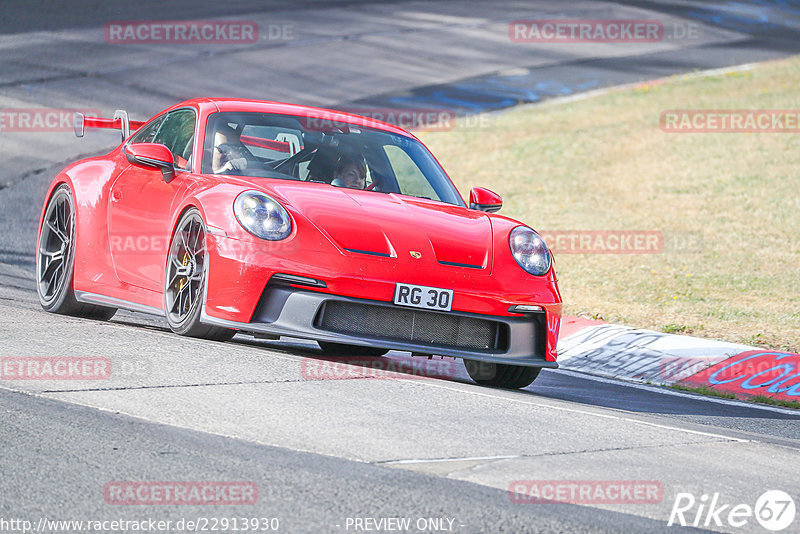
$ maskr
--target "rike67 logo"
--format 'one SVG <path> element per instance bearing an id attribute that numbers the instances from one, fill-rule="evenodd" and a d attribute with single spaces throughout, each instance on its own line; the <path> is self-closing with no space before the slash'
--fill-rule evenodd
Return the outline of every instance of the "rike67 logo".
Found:
<path id="1" fill-rule="evenodd" d="M 712 495 L 704 494 L 697 499 L 693 493 L 677 493 L 668 522 L 668 526 L 719 527 L 727 526 L 739 528 L 748 525 L 753 518 L 764 528 L 770 531 L 782 531 L 788 528 L 794 521 L 796 513 L 796 506 L 791 496 L 782 490 L 768 490 L 758 497 L 753 507 L 749 504 L 725 502 L 719 492 Z"/>

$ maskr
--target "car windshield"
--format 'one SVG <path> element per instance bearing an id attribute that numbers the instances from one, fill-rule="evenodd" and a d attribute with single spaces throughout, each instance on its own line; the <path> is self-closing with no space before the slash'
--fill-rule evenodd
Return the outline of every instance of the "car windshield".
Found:
<path id="1" fill-rule="evenodd" d="M 247 112 L 219 112 L 210 115 L 206 126 L 203 166 L 203 172 L 209 174 L 221 174 L 326 183 L 336 186 L 382 193 L 396 193 L 439 201 L 460 206 L 464 205 L 459 194 L 429 151 L 418 141 L 409 137 L 330 119 Z"/>

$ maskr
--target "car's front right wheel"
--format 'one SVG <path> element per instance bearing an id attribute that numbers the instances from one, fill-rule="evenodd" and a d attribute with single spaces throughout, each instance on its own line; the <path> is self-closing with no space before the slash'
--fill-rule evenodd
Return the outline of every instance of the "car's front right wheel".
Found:
<path id="1" fill-rule="evenodd" d="M 521 366 L 488 362 L 484 361 L 469 360 L 465 359 L 464 364 L 469 375 L 477 384 L 485 386 L 514 389 L 521 389 L 531 384 L 538 376 L 542 369 L 535 367 Z"/>

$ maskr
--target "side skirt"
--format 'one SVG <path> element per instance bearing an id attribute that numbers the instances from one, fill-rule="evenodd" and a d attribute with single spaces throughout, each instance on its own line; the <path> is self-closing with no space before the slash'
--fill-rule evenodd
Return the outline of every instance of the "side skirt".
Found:
<path id="1" fill-rule="evenodd" d="M 164 316 L 164 310 L 157 308 L 124 300 L 93 293 L 74 290 L 76 300 L 80 302 L 105 306 L 139 312 L 153 315 Z"/>

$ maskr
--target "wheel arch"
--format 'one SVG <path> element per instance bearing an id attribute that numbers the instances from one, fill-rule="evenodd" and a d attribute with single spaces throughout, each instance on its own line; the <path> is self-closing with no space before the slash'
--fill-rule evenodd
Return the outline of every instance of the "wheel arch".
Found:
<path id="1" fill-rule="evenodd" d="M 200 207 L 200 203 L 194 199 L 190 199 L 189 201 L 182 203 L 180 209 L 176 210 L 171 222 L 170 229 L 170 244 L 177 228 L 177 226 L 187 212 L 192 209 L 196 209 L 199 211 L 204 222 L 206 221 L 204 210 Z"/>
<path id="2" fill-rule="evenodd" d="M 66 173 L 62 171 L 51 183 L 48 189 L 41 207 L 39 220 L 37 230 L 37 251 L 40 244 L 40 239 L 42 227 L 44 223 L 44 219 L 47 208 L 56 190 L 62 185 L 67 185 L 71 190 L 73 197 L 73 201 L 75 201 L 75 189 L 72 181 Z"/>
<path id="3" fill-rule="evenodd" d="M 43 203 L 37 230 L 37 251 L 47 206 L 57 188 L 63 184 L 69 187 L 74 205 L 75 215 L 75 249 L 76 259 L 73 276 L 73 283 L 77 289 L 92 291 L 96 289 L 94 280 L 117 280 L 110 261 L 108 237 L 107 197 L 111 182 L 118 170 L 116 162 L 107 155 L 99 157 L 81 160 L 71 164 L 58 173 L 49 186 Z"/>

